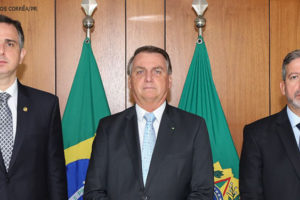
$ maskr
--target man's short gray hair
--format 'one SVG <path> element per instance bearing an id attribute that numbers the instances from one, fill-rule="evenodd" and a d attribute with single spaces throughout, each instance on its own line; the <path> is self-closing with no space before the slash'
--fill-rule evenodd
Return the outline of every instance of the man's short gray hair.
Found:
<path id="1" fill-rule="evenodd" d="M 287 54 L 283 61 L 282 68 L 282 78 L 284 82 L 286 79 L 286 69 L 287 65 L 293 61 L 294 60 L 298 58 L 300 58 L 300 49 L 296 49 L 298 50 L 295 50 Z"/>
<path id="2" fill-rule="evenodd" d="M 142 53 L 140 52 L 153 53 L 158 53 L 162 55 L 165 58 L 166 62 L 167 70 L 168 74 L 172 74 L 172 68 L 170 59 L 168 53 L 164 50 L 158 47 L 152 46 L 143 46 L 139 48 L 134 52 L 134 54 L 130 59 L 127 66 L 127 73 L 130 77 L 131 76 L 132 70 L 133 61 L 137 54 Z"/>

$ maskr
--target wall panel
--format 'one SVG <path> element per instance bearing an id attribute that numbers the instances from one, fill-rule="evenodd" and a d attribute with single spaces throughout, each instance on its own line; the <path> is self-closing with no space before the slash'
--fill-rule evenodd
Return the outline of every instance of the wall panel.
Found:
<path id="1" fill-rule="evenodd" d="M 280 94 L 279 85 L 281 78 L 281 62 L 286 53 L 300 47 L 300 0 L 207 0 L 209 5 L 205 15 L 207 22 L 204 32 L 204 37 L 210 58 L 213 78 L 237 149 L 240 153 L 242 141 L 242 130 L 244 125 L 260 118 L 279 111 L 285 104 L 284 97 Z M 165 48 L 170 54 L 173 66 L 173 85 L 169 101 L 172 105 L 177 106 L 193 54 L 197 37 L 197 31 L 194 26 L 194 20 L 196 15 L 191 6 L 193 0 L 155 0 L 151 1 L 141 0 L 117 0 L 111 1 L 97 0 L 98 6 L 94 14 L 95 26 L 91 34 L 93 51 L 97 62 L 112 114 L 132 105 L 127 87 L 126 64 L 136 48 L 143 45 L 150 44 Z M 61 112 L 63 113 L 78 63 L 85 34 L 82 24 L 84 13 L 81 7 L 81 0 L 45 0 L 41 1 L 33 0 L 28 1 L 16 0 L 0 0 L 0 13 L 8 15 L 21 21 L 23 25 L 25 34 L 25 47 L 28 53 L 18 72 L 21 81 L 25 84 L 57 94 L 60 99 Z M 8 7 L 37 7 L 36 11 L 9 11 Z"/>
<path id="2" fill-rule="evenodd" d="M 213 77 L 229 126 L 234 141 L 239 154 L 241 150 L 243 137 L 242 134 L 244 125 L 265 116 L 269 114 L 269 32 L 268 13 L 269 11 L 268 0 L 258 0 L 240 1 L 241 0 L 223 1 L 214 0 L 209 2 L 210 6 L 207 12 L 207 28 L 205 32 L 205 36 L 207 47 L 211 62 Z"/>
<path id="3" fill-rule="evenodd" d="M 125 108 L 125 68 L 124 70 L 125 62 L 125 3 L 121 0 L 117 0 L 113 1 L 98 1 L 98 6 L 94 13 L 93 17 L 95 21 L 95 25 L 93 30 L 91 33 L 91 37 L 93 52 L 96 59 L 103 83 L 111 111 L 113 113 L 119 112 Z M 57 27 L 56 31 L 57 35 L 57 91 L 61 104 L 61 111 L 63 112 L 78 64 L 82 48 L 83 42 L 86 36 L 82 23 L 85 16 L 83 9 L 81 9 L 81 0 L 57 0 L 57 14 L 56 18 L 57 22 Z"/>
<path id="4" fill-rule="evenodd" d="M 184 0 L 180 1 L 172 0 L 166 0 L 166 49 L 170 56 L 173 68 L 172 77 L 173 79 L 171 91 L 171 97 L 169 103 L 177 107 L 179 102 L 186 77 L 189 67 L 194 51 L 198 35 L 198 31 L 195 27 L 194 21 L 196 17 L 196 14 L 192 8 L 192 4 L 190 0 Z"/>
<path id="5" fill-rule="evenodd" d="M 271 37 L 270 44 L 270 53 L 271 57 L 270 61 L 271 65 L 270 72 L 271 70 L 270 78 L 271 76 L 271 88 L 270 92 L 271 98 L 271 113 L 275 113 L 281 110 L 286 103 L 285 97 L 280 92 L 279 84 L 282 79 L 281 72 L 281 68 L 282 62 L 287 53 L 291 51 L 296 49 L 300 49 L 300 0 L 270 0 L 270 33 Z"/>
<path id="6" fill-rule="evenodd" d="M 35 0 L 26 1 L 18 0 L 10 1 L 6 0 L 0 0 L 0 13 L 20 21 L 22 25 L 25 37 L 25 43 L 24 47 L 27 51 L 23 64 L 18 67 L 17 75 L 21 82 L 27 85 L 53 93 L 55 93 L 55 28 L 54 21 L 55 23 L 54 10 L 54 0 L 42 0 L 44 1 Z"/>
<path id="7" fill-rule="evenodd" d="M 228 1 L 208 0 L 208 9 L 204 15 L 208 21 L 203 34 L 209 54 L 214 82 L 229 125 L 232 136 L 238 151 L 240 153 L 242 142 L 242 133 L 244 125 L 269 114 L 269 82 L 268 49 L 269 45 L 268 28 L 268 0 L 262 0 L 241 1 L 237 0 Z M 194 21 L 196 15 L 191 6 L 192 1 L 187 0 L 178 2 L 174 0 L 167 0 L 167 40 L 167 49 L 170 53 L 174 70 L 173 78 L 174 86 L 172 90 L 172 105 L 178 105 L 182 89 L 194 50 L 197 37 L 197 31 L 194 27 Z"/>
<path id="8" fill-rule="evenodd" d="M 126 64 L 137 48 L 144 45 L 152 45 L 164 48 L 164 38 L 165 34 L 164 25 L 164 0 L 154 0 L 150 1 L 146 0 L 126 0 L 126 11 L 127 15 L 126 22 L 126 59 L 127 57 Z M 127 107 L 131 106 L 133 102 L 131 98 L 127 86 Z"/>

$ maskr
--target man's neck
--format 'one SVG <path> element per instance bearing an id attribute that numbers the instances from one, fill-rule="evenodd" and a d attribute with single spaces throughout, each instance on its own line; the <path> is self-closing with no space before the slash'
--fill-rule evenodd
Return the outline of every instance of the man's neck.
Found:
<path id="1" fill-rule="evenodd" d="M 300 109 L 294 107 L 290 105 L 287 105 L 290 110 L 296 115 L 299 117 L 300 117 Z"/>
<path id="2" fill-rule="evenodd" d="M 154 111 L 161 106 L 164 102 L 161 103 L 156 105 L 155 103 L 155 105 L 151 104 L 142 104 L 144 105 L 138 104 L 138 105 L 146 111 L 149 112 L 153 112 Z"/>
<path id="3" fill-rule="evenodd" d="M 0 90 L 3 91 L 4 91 L 12 85 L 16 79 L 16 77 L 12 77 L 14 78 L 5 79 L 1 79 L 0 77 Z"/>

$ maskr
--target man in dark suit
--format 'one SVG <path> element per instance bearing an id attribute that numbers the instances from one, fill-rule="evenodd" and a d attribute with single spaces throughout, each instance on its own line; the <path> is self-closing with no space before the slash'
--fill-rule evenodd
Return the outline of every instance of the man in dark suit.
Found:
<path id="1" fill-rule="evenodd" d="M 19 22 L 0 14 L 0 149 L 0 200 L 67 200 L 66 180 L 60 116 L 59 109 L 58 98 L 53 95 L 23 85 L 17 81 L 16 72 L 18 65 L 21 64 L 26 52 L 23 47 L 24 41 L 24 37 L 21 25 Z"/>
<path id="2" fill-rule="evenodd" d="M 168 105 L 166 99 L 172 82 L 171 75 L 172 69 L 168 53 L 159 48 L 151 46 L 145 46 L 136 50 L 128 65 L 128 83 L 131 93 L 136 105 L 120 113 L 105 118 L 100 121 L 93 145 L 92 154 L 88 170 L 84 193 L 84 200 L 150 200 L 211 200 L 213 196 L 213 168 L 211 150 L 205 121 L 199 117 Z"/>
<path id="3" fill-rule="evenodd" d="M 300 162 L 299 141 L 300 133 L 299 129 L 300 117 L 300 50 L 295 50 L 287 55 L 283 61 L 282 70 L 282 76 L 283 80 L 280 84 L 282 94 L 286 96 L 287 100 L 287 106 L 282 111 L 278 113 L 257 121 L 244 127 L 244 139 L 240 163 L 240 192 L 242 200 L 275 200 L 279 199 L 296 200 L 300 200 Z"/>

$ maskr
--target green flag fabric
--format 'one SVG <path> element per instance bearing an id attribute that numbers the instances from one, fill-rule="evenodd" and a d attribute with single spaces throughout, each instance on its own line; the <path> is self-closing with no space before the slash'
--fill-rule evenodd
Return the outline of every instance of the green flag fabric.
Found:
<path id="1" fill-rule="evenodd" d="M 179 108 L 203 117 L 205 119 L 207 126 L 212 150 L 214 166 L 214 180 L 215 184 L 214 191 L 214 200 L 234 200 L 239 199 L 238 179 L 239 171 L 239 159 L 230 132 L 217 92 L 213 81 L 208 53 L 203 38 L 199 36 L 193 57 L 185 83 L 179 104 Z"/>
<path id="2" fill-rule="evenodd" d="M 62 121 L 63 136 L 65 153 L 68 184 L 68 196 L 69 200 L 73 200 L 82 199 L 85 178 L 90 157 L 92 144 L 98 124 L 99 120 L 104 117 L 110 115 L 109 107 L 96 61 L 93 54 L 90 40 L 86 39 L 83 44 L 82 51 L 80 59 L 64 113 Z"/>

